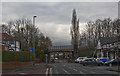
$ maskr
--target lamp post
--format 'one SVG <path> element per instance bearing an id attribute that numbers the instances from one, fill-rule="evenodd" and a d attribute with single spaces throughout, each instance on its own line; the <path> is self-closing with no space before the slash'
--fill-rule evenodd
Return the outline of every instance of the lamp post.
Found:
<path id="1" fill-rule="evenodd" d="M 34 54 L 34 60 L 36 58 L 35 53 L 35 36 L 34 32 L 35 34 L 35 29 L 33 29 L 33 50 Z M 35 27 L 35 18 L 38 16 L 33 16 L 33 28 Z"/>
<path id="2" fill-rule="evenodd" d="M 119 65 L 120 60 L 119 62 L 119 56 L 120 44 L 120 33 L 119 35 L 120 31 L 119 33 L 120 28 L 117 29 L 118 35 L 117 39 L 118 37 L 117 41 L 118 39 L 117 43 L 118 41 L 117 45 L 117 49 L 118 57 L 117 56 L 118 62 L 118 70 L 120 70 L 120 65 L 119 67 L 120 63 Z"/>

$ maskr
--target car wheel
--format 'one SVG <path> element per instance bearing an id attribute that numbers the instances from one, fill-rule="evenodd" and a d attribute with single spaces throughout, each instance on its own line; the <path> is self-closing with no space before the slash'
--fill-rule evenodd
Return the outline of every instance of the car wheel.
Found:
<path id="1" fill-rule="evenodd" d="M 83 66 L 86 66 L 86 64 L 83 64 Z"/>
<path id="2" fill-rule="evenodd" d="M 101 64 L 98 64 L 98 66 L 101 66 Z"/>
<path id="3" fill-rule="evenodd" d="M 112 63 L 109 63 L 110 68 L 112 65 Z"/>
<path id="4" fill-rule="evenodd" d="M 98 66 L 102 66 L 104 64 L 101 63 L 99 64 L 98 65 Z"/>

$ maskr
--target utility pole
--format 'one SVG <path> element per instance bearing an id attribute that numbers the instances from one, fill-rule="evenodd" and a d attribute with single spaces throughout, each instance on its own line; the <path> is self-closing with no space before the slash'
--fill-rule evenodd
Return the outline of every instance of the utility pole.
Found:
<path id="1" fill-rule="evenodd" d="M 34 29 L 33 31 L 33 48 L 34 56 L 34 60 L 36 58 L 35 51 L 35 33 L 34 35 L 35 31 Z M 33 16 L 33 29 L 35 26 L 35 18 L 38 16 Z M 35 65 L 35 62 L 34 63 Z"/>
<path id="2" fill-rule="evenodd" d="M 118 34 L 117 41 L 118 39 L 117 43 L 118 41 L 117 45 L 117 49 L 118 57 L 117 56 L 118 62 L 118 70 L 120 70 L 119 64 L 120 66 L 119 61 L 120 63 L 119 59 L 119 55 L 120 45 L 120 30 L 119 32 L 120 28 L 118 28 L 117 31 Z"/>

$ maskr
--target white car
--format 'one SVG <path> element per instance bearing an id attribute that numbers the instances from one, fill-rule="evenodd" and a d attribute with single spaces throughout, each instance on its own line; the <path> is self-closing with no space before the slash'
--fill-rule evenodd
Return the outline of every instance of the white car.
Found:
<path id="1" fill-rule="evenodd" d="M 81 63 L 83 59 L 86 59 L 88 57 L 79 57 L 74 61 L 77 63 Z"/>

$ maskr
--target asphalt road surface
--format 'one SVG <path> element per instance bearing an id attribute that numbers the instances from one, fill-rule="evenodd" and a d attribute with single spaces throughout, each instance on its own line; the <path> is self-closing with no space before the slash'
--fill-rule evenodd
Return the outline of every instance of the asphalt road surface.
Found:
<path id="1" fill-rule="evenodd" d="M 80 76 L 120 76 L 120 72 L 110 71 L 106 70 L 107 66 L 84 66 L 78 63 L 68 63 L 67 61 L 63 60 L 57 60 L 56 63 L 50 64 L 49 63 L 50 67 L 46 67 L 46 64 L 42 65 L 44 64 L 40 64 L 32 67 L 24 68 L 16 70 L 12 70 L 4 72 L 5 73 L 1 76 L 43 76 L 41 75 L 48 76 L 55 76 L 57 75 L 62 76 L 60 75 L 65 76 L 67 75 L 72 76 L 77 76 L 75 75 Z"/>
<path id="2" fill-rule="evenodd" d="M 51 65 L 53 66 L 52 69 L 52 74 L 120 74 L 118 72 L 110 71 L 106 70 L 106 66 L 84 66 L 78 63 L 55 63 Z"/>

